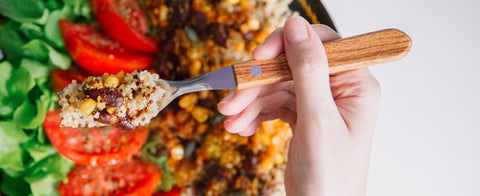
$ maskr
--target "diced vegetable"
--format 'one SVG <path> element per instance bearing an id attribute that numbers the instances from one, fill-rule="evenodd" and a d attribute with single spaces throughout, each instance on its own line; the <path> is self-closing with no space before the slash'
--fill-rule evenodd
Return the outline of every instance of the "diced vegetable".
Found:
<path id="1" fill-rule="evenodd" d="M 131 72 L 138 69 L 146 69 L 153 63 L 154 59 L 151 54 L 142 53 L 125 49 L 117 43 L 107 39 L 107 37 L 99 32 L 89 27 L 85 24 L 75 24 L 65 19 L 59 20 L 60 29 L 66 47 L 74 61 L 82 68 L 91 73 L 99 75 L 106 73 L 115 74 L 121 71 L 127 72 Z"/>

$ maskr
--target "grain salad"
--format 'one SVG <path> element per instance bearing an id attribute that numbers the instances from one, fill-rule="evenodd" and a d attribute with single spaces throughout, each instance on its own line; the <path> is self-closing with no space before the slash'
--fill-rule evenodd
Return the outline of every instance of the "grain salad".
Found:
<path id="1" fill-rule="evenodd" d="M 136 126 L 140 126 L 148 124 L 152 118 L 156 116 L 162 108 L 161 104 L 167 93 L 164 88 L 164 83 L 157 74 L 153 74 L 146 71 L 133 71 L 135 72 L 125 74 L 121 72 L 115 75 L 104 74 L 103 76 L 91 76 L 81 83 L 74 81 L 63 90 L 59 97 L 59 104 L 62 108 L 60 115 L 62 117 L 61 126 L 74 127 L 95 127 L 112 125 L 124 130 L 133 130 Z"/>
<path id="2" fill-rule="evenodd" d="M 225 117 L 216 110 L 216 105 L 230 91 L 204 91 L 181 96 L 161 111 L 159 116 L 153 119 L 149 125 L 151 132 L 150 140 L 144 148 L 144 153 L 159 158 L 166 156 L 170 173 L 177 187 L 182 188 L 182 195 L 286 195 L 283 181 L 289 141 L 292 135 L 289 125 L 279 120 L 264 122 L 252 137 L 244 137 L 228 133 L 223 126 L 222 122 Z M 183 80 L 201 75 L 240 61 L 251 59 L 250 54 L 255 47 L 267 38 L 270 33 L 282 26 L 287 18 L 293 14 L 288 7 L 292 0 L 180 0 L 176 1 L 162 0 L 145 0 L 146 14 L 151 24 L 150 35 L 159 42 L 160 51 L 157 61 L 152 67 L 164 80 Z"/>

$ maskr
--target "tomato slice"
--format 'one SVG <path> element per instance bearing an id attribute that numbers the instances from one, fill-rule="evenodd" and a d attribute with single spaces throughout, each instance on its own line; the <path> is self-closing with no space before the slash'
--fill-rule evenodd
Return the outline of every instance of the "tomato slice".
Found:
<path id="1" fill-rule="evenodd" d="M 68 181 L 60 183 L 60 184 L 57 188 L 58 193 L 63 196 L 97 195 L 122 195 L 137 196 L 152 195 L 161 183 L 162 170 L 154 164 L 144 162 L 133 159 L 133 160 L 122 162 L 114 165 L 100 166 L 76 166 L 68 175 Z"/>
<path id="2" fill-rule="evenodd" d="M 108 39 L 101 33 L 91 28 L 85 24 L 75 24 L 65 19 L 61 19 L 59 22 L 60 30 L 67 49 L 73 60 L 83 69 L 91 73 L 99 75 L 106 73 L 115 74 L 121 71 L 128 73 L 138 69 L 145 69 L 149 67 L 155 59 L 152 54 L 129 50 L 121 47 L 118 43 Z"/>
<path id="3" fill-rule="evenodd" d="M 155 193 L 153 196 L 180 196 L 181 194 L 181 189 L 177 187 L 173 187 L 170 191 L 166 191 L 160 192 Z"/>
<path id="4" fill-rule="evenodd" d="M 141 148 L 146 141 L 149 130 L 145 127 L 138 127 L 132 131 L 124 131 L 114 127 L 88 128 L 78 128 L 60 127 L 61 118 L 58 111 L 51 111 L 46 114 L 46 117 L 43 123 L 44 129 L 52 144 L 58 151 L 61 154 L 75 163 L 81 165 L 104 165 L 119 162 L 129 158 Z"/>
<path id="5" fill-rule="evenodd" d="M 57 92 L 61 91 L 66 87 L 73 81 L 71 80 L 76 80 L 77 82 L 81 82 L 88 78 L 89 74 L 88 73 L 77 68 L 72 68 L 65 70 L 63 70 L 59 68 L 56 68 L 51 71 L 51 74 L 50 76 L 52 87 L 55 92 Z"/>
<path id="6" fill-rule="evenodd" d="M 114 40 L 126 47 L 135 50 L 154 53 L 158 52 L 158 47 L 155 41 L 154 41 L 145 35 L 148 28 L 145 16 L 138 0 L 91 0 L 91 6 L 99 24 L 106 33 Z"/>

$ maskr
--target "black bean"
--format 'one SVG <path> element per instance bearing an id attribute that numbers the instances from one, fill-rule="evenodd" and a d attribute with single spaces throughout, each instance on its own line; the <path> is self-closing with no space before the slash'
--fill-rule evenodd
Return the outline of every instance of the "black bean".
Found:
<path id="1" fill-rule="evenodd" d="M 106 111 L 102 111 L 102 113 L 101 111 L 99 117 L 94 119 L 94 120 L 99 122 L 102 123 L 110 125 L 113 124 L 112 120 L 112 116 L 107 112 Z"/>
<path id="2" fill-rule="evenodd" d="M 215 164 L 211 164 L 206 167 L 206 173 L 217 179 L 219 181 L 225 181 L 230 180 L 232 179 L 232 175 L 228 171 L 227 169 L 221 166 L 217 163 L 213 163 Z"/>
<path id="3" fill-rule="evenodd" d="M 214 23 L 211 28 L 211 32 L 213 36 L 214 41 L 221 46 L 226 47 L 226 43 L 227 37 L 228 36 L 226 31 L 225 26 L 219 23 Z"/>
<path id="4" fill-rule="evenodd" d="M 200 39 L 206 39 L 208 35 L 207 28 L 207 17 L 204 13 L 197 11 L 192 11 L 191 15 L 192 19 L 192 23 L 195 30 Z"/>
<path id="5" fill-rule="evenodd" d="M 161 49 L 162 53 L 167 54 L 173 53 L 173 52 L 175 48 L 175 41 L 174 43 L 173 38 L 167 38 L 166 40 L 160 43 L 160 51 Z"/>
<path id="6" fill-rule="evenodd" d="M 169 2 L 172 4 L 173 10 L 173 19 L 174 19 L 180 22 L 185 22 L 188 17 L 188 15 L 190 11 L 190 0 L 175 0 Z M 178 22 L 176 23 L 172 23 L 175 24 L 179 24 Z"/>
<path id="7" fill-rule="evenodd" d="M 117 90 L 119 89 L 109 88 L 104 88 L 100 89 L 89 89 L 85 90 L 85 94 L 89 97 L 95 100 L 96 100 L 98 96 L 100 96 L 102 101 L 106 103 L 107 106 L 113 106 L 111 107 L 121 106 L 123 103 L 123 95 Z"/>
<path id="8" fill-rule="evenodd" d="M 199 106 L 201 106 L 210 110 L 214 110 L 216 108 L 209 100 L 203 99 L 201 100 L 199 100 L 197 104 Z"/>
<path id="9" fill-rule="evenodd" d="M 119 118 L 117 122 L 113 125 L 116 127 L 123 130 L 134 130 L 135 128 L 135 127 L 131 122 L 130 118 L 126 117 L 121 117 L 123 118 Z"/>
<path id="10" fill-rule="evenodd" d="M 243 167 L 245 170 L 245 172 L 246 176 L 251 178 L 255 177 L 256 171 L 256 169 L 255 168 L 258 163 L 258 159 L 257 158 L 252 151 L 249 151 L 246 155 L 243 163 Z"/>
<path id="11" fill-rule="evenodd" d="M 152 66 L 157 74 L 159 74 L 160 78 L 166 78 L 167 75 L 168 77 L 168 69 L 166 57 L 160 56 L 162 57 L 157 58 L 153 64 Z"/>

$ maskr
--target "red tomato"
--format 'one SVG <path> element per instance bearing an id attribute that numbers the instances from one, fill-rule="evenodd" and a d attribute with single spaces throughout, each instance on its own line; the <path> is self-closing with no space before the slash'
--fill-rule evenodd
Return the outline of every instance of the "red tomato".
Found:
<path id="1" fill-rule="evenodd" d="M 157 43 L 145 35 L 148 28 L 145 17 L 138 0 L 91 0 L 91 6 L 99 24 L 106 33 L 114 40 L 118 42 L 122 45 L 133 50 L 156 53 L 158 50 Z"/>
<path id="2" fill-rule="evenodd" d="M 173 187 L 170 191 L 160 192 L 155 193 L 154 196 L 180 196 L 181 192 L 181 189 L 177 187 Z"/>
<path id="3" fill-rule="evenodd" d="M 57 92 L 61 91 L 66 87 L 73 81 L 71 80 L 76 80 L 77 82 L 81 82 L 85 80 L 89 76 L 87 72 L 80 70 L 81 69 L 72 68 L 65 70 L 63 70 L 59 68 L 54 68 L 56 69 L 53 69 L 50 76 L 52 87 L 55 92 Z"/>
<path id="4" fill-rule="evenodd" d="M 161 182 L 162 170 L 153 164 L 143 162 L 133 159 L 133 160 L 122 162 L 114 165 L 102 166 L 76 166 L 68 175 L 68 179 L 66 182 L 62 182 L 57 188 L 58 193 L 63 196 L 97 195 L 118 195 L 141 196 L 152 195 Z"/>
<path id="5" fill-rule="evenodd" d="M 73 60 L 83 69 L 91 73 L 99 75 L 106 73 L 115 74 L 121 71 L 128 73 L 138 69 L 144 69 L 149 67 L 155 59 L 152 54 L 145 53 L 129 50 L 121 47 L 119 44 L 108 39 L 102 34 L 89 27 L 85 24 L 75 24 L 65 19 L 61 19 L 59 22 L 60 30 L 67 49 Z"/>
<path id="6" fill-rule="evenodd" d="M 44 129 L 52 144 L 58 151 L 61 154 L 75 163 L 81 165 L 105 165 L 111 163 L 115 163 L 129 158 L 141 148 L 146 141 L 149 130 L 145 127 L 138 127 L 132 131 L 125 131 L 112 127 L 90 128 L 78 128 L 60 127 L 61 118 L 58 111 L 51 111 L 46 114 L 46 117 L 43 123 Z"/>

